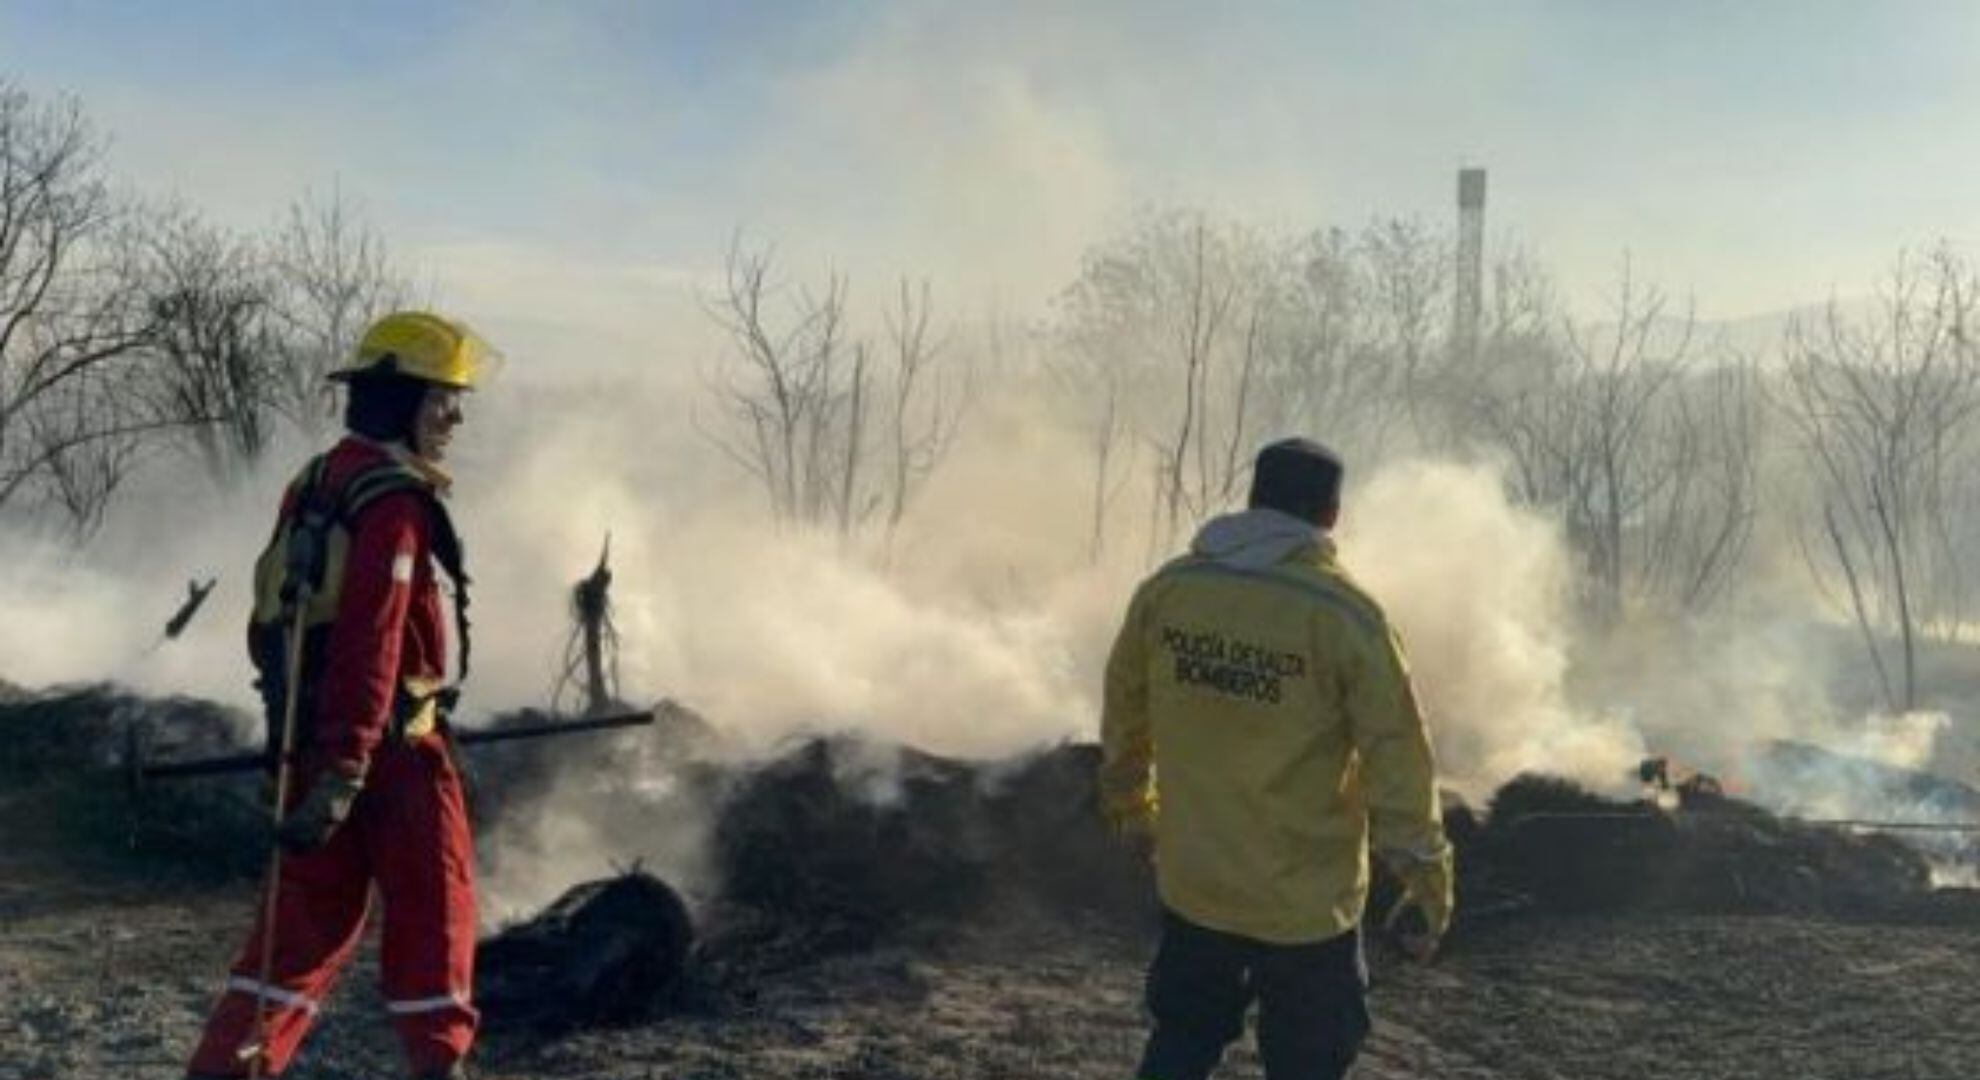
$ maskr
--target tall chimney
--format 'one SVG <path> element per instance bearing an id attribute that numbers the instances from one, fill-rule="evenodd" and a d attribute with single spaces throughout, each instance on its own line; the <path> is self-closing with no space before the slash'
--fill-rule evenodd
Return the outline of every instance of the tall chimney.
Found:
<path id="1" fill-rule="evenodd" d="M 1462 168 L 1458 174 L 1458 201 L 1459 217 L 1455 272 L 1456 276 L 1453 310 L 1452 347 L 1454 360 L 1467 365 L 1476 362 L 1482 304 L 1483 221 L 1486 197 L 1486 170 L 1482 168 Z"/>

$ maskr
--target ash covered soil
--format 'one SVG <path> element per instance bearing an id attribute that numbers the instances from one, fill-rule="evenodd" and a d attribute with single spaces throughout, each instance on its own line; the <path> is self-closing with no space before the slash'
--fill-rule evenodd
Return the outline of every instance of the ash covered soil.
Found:
<path id="1" fill-rule="evenodd" d="M 696 945 L 679 978 L 644 1002 L 624 1001 L 626 982 L 581 962 L 585 991 L 545 993 L 533 1004 L 553 1007 L 581 997 L 614 1006 L 615 1016 L 517 1016 L 492 1004 L 547 975 L 493 972 L 501 951 L 484 941 L 481 996 L 491 1010 L 476 1064 L 488 1078 L 1109 1078 L 1129 1076 L 1143 1036 L 1139 982 L 1154 942 L 1144 872 L 1128 863 L 1090 814 L 1092 748 L 1061 747 L 1008 763 L 971 763 L 821 739 L 741 770 L 654 759 L 644 767 L 679 772 L 666 797 L 635 806 L 612 794 L 634 833 L 680 813 L 679 800 L 722 807 L 709 836 L 721 900 L 695 905 Z M 1892 840 L 1798 827 L 1731 800 L 1680 814 L 1599 800 L 1559 781 L 1526 777 L 1502 788 L 1483 818 L 1462 811 L 1450 819 L 1460 856 L 1460 923 L 1439 962 L 1419 967 L 1371 942 L 1376 1028 L 1356 1075 L 1364 1080 L 1412 1078 L 1965 1078 L 1980 1076 L 1980 896 L 1931 889 L 1924 861 Z M 81 729 L 137 715 L 179 734 L 223 729 L 198 703 L 150 703 L 93 690 L 0 717 L 41 731 L 78 729 L 78 739 L 0 763 L 0 1080 L 176 1077 L 252 911 L 253 866 L 236 858 L 251 827 L 241 792 L 180 787 L 147 795 L 142 815 L 120 805 L 116 769 L 75 748 L 114 742 Z M 376 927 L 291 1076 L 328 1079 L 401 1075 L 398 1053 L 375 991 Z M 571 779 L 525 754 L 485 761 L 491 818 L 528 814 L 544 797 L 567 809 L 586 805 Z M 1259 1077 L 1249 1046 L 1239 1045 L 1219 1076 Z M 599 744 L 599 760 L 623 760 L 637 743 Z M 218 733 L 176 748 L 218 749 Z"/>
<path id="2" fill-rule="evenodd" d="M 1432 967 L 1416 967 L 1376 953 L 1373 1004 L 1378 1024 L 1357 1076 L 1364 1078 L 1812 1078 L 1963 1078 L 1980 1071 L 1980 927 L 1866 925 L 1797 916 L 1533 916 L 1479 929 Z M 1142 1038 L 1137 995 L 1150 941 L 1120 928 L 1005 917 L 820 961 L 763 984 L 755 1001 L 722 1010 L 551 1037 L 489 1031 L 478 1062 L 489 1076 L 637 1078 L 1108 1078 L 1127 1076 Z M 91 883 L 86 873 L 12 855 L 0 863 L 0 1078 L 175 1077 L 250 910 L 245 890 L 164 888 L 147 898 Z M 401 1066 L 372 987 L 370 959 L 353 971 L 292 1077 L 350 1078 L 398 1075 Z M 1238 1048 L 1221 1076 L 1258 1077 L 1249 1049 Z"/>

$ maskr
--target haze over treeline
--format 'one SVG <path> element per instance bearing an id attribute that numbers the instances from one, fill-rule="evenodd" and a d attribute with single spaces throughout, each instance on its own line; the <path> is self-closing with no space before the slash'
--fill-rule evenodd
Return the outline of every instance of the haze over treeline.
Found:
<path id="1" fill-rule="evenodd" d="M 1196 522 L 1242 503 L 1250 454 L 1269 437 L 1306 432 L 1344 451 L 1352 471 L 1343 541 L 1350 566 L 1387 601 L 1408 638 L 1452 775 L 1474 791 L 1521 768 L 1552 767 L 1613 786 L 1644 751 L 1673 750 L 1730 770 L 1764 736 L 1822 737 L 1912 764 L 1961 760 L 1972 742 L 1968 671 L 1980 507 L 1973 430 L 1980 369 L 1968 332 L 1976 278 L 1967 254 L 1948 245 L 1892 252 L 1845 300 L 1813 301 L 1763 334 L 1701 321 L 1686 283 L 1648 281 L 1620 245 L 1606 281 L 1558 282 L 1512 220 L 1491 225 L 1475 343 L 1454 333 L 1455 221 L 1409 215 L 1291 225 L 1181 205 L 1124 214 L 1037 310 L 1013 310 L 914 273 L 876 281 L 785 253 L 784 238 L 738 229 L 713 275 L 654 286 L 657 303 L 693 303 L 702 332 L 643 344 L 654 365 L 601 373 L 549 348 L 519 353 L 474 405 L 458 463 L 484 661 L 474 694 L 484 708 L 542 701 L 565 633 L 565 591 L 612 533 L 628 692 L 678 695 L 733 730 L 765 740 L 804 727 L 860 726 L 941 749 L 987 751 L 1093 729 L 1097 666 L 1133 579 L 1186 540 Z M 220 226 L 207 206 L 145 195 L 145 177 L 112 176 L 85 102 L 0 83 L 0 502 L 9 618 L 0 675 L 26 682 L 109 677 L 247 701 L 237 625 L 246 573 L 278 487 L 337 422 L 320 377 L 372 314 L 409 302 L 448 308 L 448 282 L 400 258 L 363 213 L 363 181 L 330 176 L 259 231 Z M 149 649 L 186 576 L 222 576 L 214 612 L 184 641 Z M 1568 310 L 1567 289 L 1607 298 L 1600 315 Z"/>

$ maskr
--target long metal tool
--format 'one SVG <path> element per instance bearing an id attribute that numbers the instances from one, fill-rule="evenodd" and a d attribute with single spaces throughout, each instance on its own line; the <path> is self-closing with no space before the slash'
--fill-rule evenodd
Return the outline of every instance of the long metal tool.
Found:
<path id="1" fill-rule="evenodd" d="M 1818 819 L 1791 817 L 1786 819 L 1802 824 L 1820 827 L 1872 831 L 1972 833 L 1980 835 L 1980 822 L 1939 822 L 1900 820 L 1893 821 L 1858 819 Z"/>
<path id="2" fill-rule="evenodd" d="M 464 746 L 651 725 L 657 720 L 654 710 L 642 711 L 570 720 L 517 725 L 496 729 L 455 729 L 455 741 Z M 145 765 L 137 769 L 137 775 L 144 780 L 182 778 L 252 771 L 264 768 L 268 760 L 265 752 L 250 752 L 193 760 Z"/>
<path id="3" fill-rule="evenodd" d="M 1842 818 L 1811 818 L 1792 815 L 1777 815 L 1775 820 L 1809 827 L 1871 831 L 1966 833 L 1980 834 L 1980 822 L 1939 822 L 1908 820 L 1885 820 Z M 1522 825 L 1532 821 L 1555 820 L 1598 821 L 1634 821 L 1649 822 L 1669 819 L 1668 811 L 1661 814 L 1630 810 L 1611 811 L 1539 811 L 1520 814 L 1510 820 L 1512 825 Z"/>
<path id="4" fill-rule="evenodd" d="M 275 792 L 271 812 L 273 829 L 280 831 L 287 808 L 292 775 L 291 763 L 299 704 L 306 626 L 313 591 L 305 580 L 297 586 L 285 660 L 286 676 L 283 717 L 276 757 Z M 240 1048 L 238 1056 L 249 1063 L 249 1080 L 259 1080 L 264 1075 L 269 1041 L 269 1003 L 271 995 L 283 851 L 281 843 L 272 843 L 265 893 L 261 929 L 261 951 L 252 1041 Z"/>

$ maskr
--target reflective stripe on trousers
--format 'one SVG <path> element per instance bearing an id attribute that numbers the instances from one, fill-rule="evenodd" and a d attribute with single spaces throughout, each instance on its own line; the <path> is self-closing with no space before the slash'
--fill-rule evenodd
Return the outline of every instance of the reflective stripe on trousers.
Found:
<path id="1" fill-rule="evenodd" d="M 383 903 L 379 964 L 380 985 L 413 1075 L 442 1073 L 469 1052 L 479 1019 L 471 1004 L 475 920 L 472 843 L 458 776 L 437 733 L 411 742 L 388 741 L 377 751 L 367 788 L 346 823 L 318 850 L 284 859 L 274 918 L 274 974 L 264 981 L 258 973 L 262 946 L 261 912 L 233 967 L 236 982 L 217 1002 L 187 1070 L 197 1075 L 232 1076 L 241 1073 L 238 1050 L 252 1040 L 265 1042 L 264 1073 L 281 1075 L 318 1016 L 313 1004 L 327 1001 L 334 981 L 359 946 L 374 886 Z M 265 1037 L 258 1031 L 257 1000 L 287 1004 L 272 1008 Z M 282 993 L 264 993 L 261 983 L 274 984 Z"/>
<path id="2" fill-rule="evenodd" d="M 228 990 L 240 992 L 287 1007 L 300 1009 L 313 1015 L 318 1012 L 319 1004 L 307 996 L 241 976 L 232 976 L 226 984 Z"/>
<path id="3" fill-rule="evenodd" d="M 407 1015 L 438 1011 L 451 1008 L 470 1008 L 470 997 L 465 993 L 456 992 L 449 994 L 417 999 L 387 1001 L 386 1006 L 389 1013 L 396 1015 Z"/>

